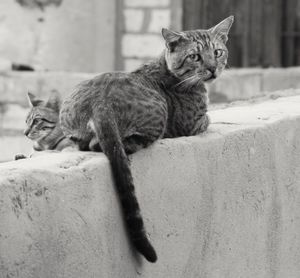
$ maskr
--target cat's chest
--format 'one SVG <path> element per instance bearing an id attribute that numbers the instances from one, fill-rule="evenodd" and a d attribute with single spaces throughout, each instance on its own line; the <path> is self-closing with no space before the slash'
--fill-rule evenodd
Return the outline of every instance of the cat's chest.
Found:
<path id="1" fill-rule="evenodd" d="M 192 131 L 203 116 L 207 111 L 208 97 L 206 91 L 199 92 L 195 91 L 196 92 L 191 91 L 186 93 L 171 92 L 169 95 L 168 110 L 169 111 L 168 118 L 168 123 L 167 128 L 166 137 L 170 137 L 187 136 L 191 135 Z"/>

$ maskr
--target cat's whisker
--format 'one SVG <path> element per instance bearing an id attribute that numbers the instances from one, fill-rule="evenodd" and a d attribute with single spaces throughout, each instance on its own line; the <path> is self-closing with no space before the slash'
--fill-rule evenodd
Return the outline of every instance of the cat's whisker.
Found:
<path id="1" fill-rule="evenodd" d="M 193 75 L 189 77 L 176 84 L 175 87 L 177 87 L 186 82 L 187 82 L 192 79 L 196 77 Z"/>
<path id="2" fill-rule="evenodd" d="M 183 84 L 184 93 L 187 93 L 189 89 L 190 89 L 194 86 L 198 84 L 199 80 L 200 82 L 201 80 L 199 77 L 193 76 L 193 78 L 191 78 L 186 82 Z"/>
<path id="3" fill-rule="evenodd" d="M 180 86 L 184 93 L 187 93 L 193 86 L 198 85 L 198 82 L 202 82 L 200 77 L 195 75 L 191 76 L 187 78 L 179 83 L 175 85 L 175 88 L 179 86 Z"/>

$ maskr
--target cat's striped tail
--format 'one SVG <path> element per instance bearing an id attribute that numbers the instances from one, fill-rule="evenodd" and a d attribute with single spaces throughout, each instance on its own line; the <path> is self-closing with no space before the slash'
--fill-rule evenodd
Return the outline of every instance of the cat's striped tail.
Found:
<path id="1" fill-rule="evenodd" d="M 124 149 L 113 113 L 107 109 L 107 111 L 98 111 L 95 108 L 92 120 L 93 120 L 94 128 L 103 151 L 109 159 L 114 179 L 115 186 L 117 190 L 123 211 L 124 219 L 130 239 L 137 250 L 140 253 L 150 262 L 154 262 L 158 259 L 155 251 L 148 239 L 146 233 L 138 202 L 135 193 L 132 176 L 130 168 L 129 161 Z"/>

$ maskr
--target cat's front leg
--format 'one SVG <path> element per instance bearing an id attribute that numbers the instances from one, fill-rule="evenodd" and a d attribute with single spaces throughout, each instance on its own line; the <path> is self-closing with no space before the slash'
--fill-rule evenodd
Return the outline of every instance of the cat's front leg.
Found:
<path id="1" fill-rule="evenodd" d="M 14 157 L 14 160 L 18 160 L 30 158 L 37 155 L 34 154 L 41 151 L 42 151 L 42 150 L 38 143 L 36 141 L 33 145 L 34 152 L 29 155 L 20 154 L 16 154 Z"/>
<path id="2" fill-rule="evenodd" d="M 37 156 L 41 155 L 42 151 L 34 151 L 34 152 L 27 156 L 23 154 L 16 154 L 14 160 L 18 160 L 31 158 Z"/>
<path id="3" fill-rule="evenodd" d="M 199 118 L 199 119 L 196 123 L 191 133 L 191 135 L 196 135 L 201 133 L 207 130 L 208 127 L 210 123 L 210 119 L 208 115 L 206 114 L 203 115 L 203 116 Z"/>

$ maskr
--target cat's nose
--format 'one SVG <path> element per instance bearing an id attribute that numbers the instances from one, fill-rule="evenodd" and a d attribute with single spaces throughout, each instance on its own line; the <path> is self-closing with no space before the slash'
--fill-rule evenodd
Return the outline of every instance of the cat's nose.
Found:
<path id="1" fill-rule="evenodd" d="M 29 129 L 25 129 L 24 131 L 24 135 L 27 136 L 28 136 L 28 135 L 30 131 Z"/>
<path id="2" fill-rule="evenodd" d="M 216 67 L 214 66 L 212 66 L 206 69 L 211 73 L 211 78 L 216 78 L 217 77 L 216 74 Z"/>

